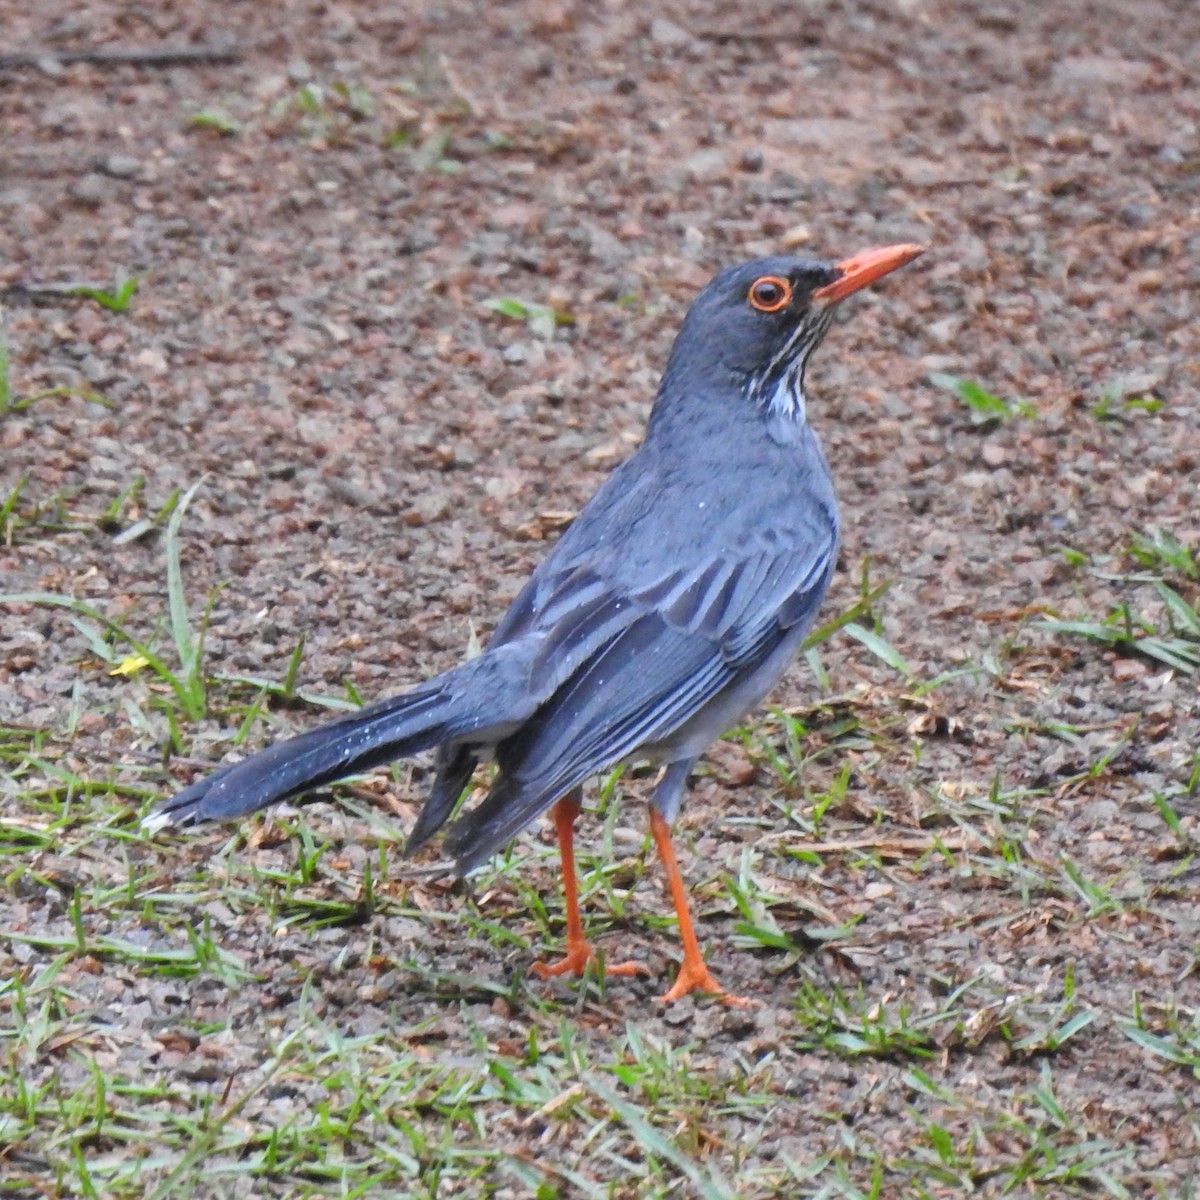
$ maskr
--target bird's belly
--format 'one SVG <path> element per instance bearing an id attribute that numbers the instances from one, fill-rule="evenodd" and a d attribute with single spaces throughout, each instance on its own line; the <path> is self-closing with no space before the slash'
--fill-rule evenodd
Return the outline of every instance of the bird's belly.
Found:
<path id="1" fill-rule="evenodd" d="M 710 745 L 734 726 L 771 691 L 798 653 L 807 632 L 807 626 L 797 626 L 790 630 L 775 649 L 757 668 L 733 682 L 681 726 L 660 741 L 648 743 L 636 753 L 636 760 L 667 763 L 698 756 Z"/>

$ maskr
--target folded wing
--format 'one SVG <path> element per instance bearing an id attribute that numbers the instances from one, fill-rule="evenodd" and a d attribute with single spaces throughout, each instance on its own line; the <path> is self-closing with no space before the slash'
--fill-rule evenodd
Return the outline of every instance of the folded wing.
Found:
<path id="1" fill-rule="evenodd" d="M 716 556 L 691 575 L 666 575 L 632 595 L 616 595 L 575 571 L 545 598 L 538 614 L 562 613 L 548 628 L 538 658 L 544 670 L 567 661 L 577 664 L 518 731 L 496 747 L 500 774 L 489 796 L 451 829 L 446 846 L 466 871 L 479 864 L 554 801 L 590 777 L 634 755 L 640 748 L 668 742 L 707 706 L 759 670 L 789 633 L 811 622 L 828 585 L 837 545 L 832 534 L 824 543 L 785 543 L 775 536 L 760 536 L 738 553 Z M 534 690 L 540 691 L 535 664 Z"/>

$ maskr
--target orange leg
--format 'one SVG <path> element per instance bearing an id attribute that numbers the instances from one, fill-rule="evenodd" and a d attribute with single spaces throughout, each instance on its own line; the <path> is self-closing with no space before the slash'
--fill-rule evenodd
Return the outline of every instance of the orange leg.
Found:
<path id="1" fill-rule="evenodd" d="M 555 804 L 553 814 L 561 855 L 566 916 L 567 949 L 564 957 L 554 964 L 536 962 L 531 969 L 540 979 L 567 974 L 581 976 L 591 962 L 595 961 L 595 954 L 585 935 L 580 913 L 578 883 L 573 847 L 574 826 L 580 811 L 578 792 L 572 792 Z M 605 965 L 605 974 L 611 976 L 650 975 L 649 967 L 639 962 L 632 961 Z"/>
<path id="2" fill-rule="evenodd" d="M 675 855 L 669 825 L 658 809 L 651 807 L 651 828 L 667 878 L 676 912 L 684 955 L 680 971 L 674 984 L 661 1000 L 667 1004 L 695 991 L 715 994 L 726 1004 L 742 1006 L 753 1002 L 729 993 L 717 983 L 704 961 L 690 916 L 688 901 Z"/>

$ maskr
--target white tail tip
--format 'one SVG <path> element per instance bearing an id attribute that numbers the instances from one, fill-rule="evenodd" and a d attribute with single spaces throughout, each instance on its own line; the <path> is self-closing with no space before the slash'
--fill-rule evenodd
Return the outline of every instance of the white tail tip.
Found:
<path id="1" fill-rule="evenodd" d="M 174 819 L 170 813 L 162 812 L 152 812 L 141 821 L 140 827 L 144 834 L 152 836 L 174 824 Z"/>

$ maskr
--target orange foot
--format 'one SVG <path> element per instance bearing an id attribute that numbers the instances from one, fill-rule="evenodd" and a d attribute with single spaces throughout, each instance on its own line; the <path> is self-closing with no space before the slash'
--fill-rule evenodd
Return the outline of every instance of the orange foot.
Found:
<path id="1" fill-rule="evenodd" d="M 588 942 L 584 941 L 568 947 L 566 955 L 556 963 L 535 962 L 531 967 L 531 971 L 541 979 L 567 975 L 582 976 L 590 964 L 599 960 Z M 606 976 L 620 977 L 649 976 L 652 971 L 644 964 L 635 960 L 619 963 L 604 963 L 604 972 Z"/>
<path id="2" fill-rule="evenodd" d="M 690 963 L 685 959 L 674 984 L 659 1000 L 663 1003 L 671 1003 L 693 992 L 700 992 L 714 995 L 723 1003 L 732 1007 L 749 1007 L 757 1005 L 757 1001 L 741 997 L 728 992 L 718 983 L 702 960 L 698 963 Z"/>

